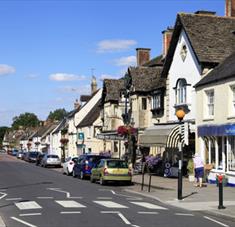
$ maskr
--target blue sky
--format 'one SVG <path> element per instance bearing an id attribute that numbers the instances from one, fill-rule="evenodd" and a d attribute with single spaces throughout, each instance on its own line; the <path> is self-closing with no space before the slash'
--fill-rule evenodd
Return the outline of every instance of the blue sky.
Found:
<path id="1" fill-rule="evenodd" d="M 0 0 L 0 90 L 1 94 L 0 105 L 0 126 L 11 126 L 13 117 L 25 112 L 35 113 L 40 120 L 45 120 L 50 111 L 60 108 L 64 108 L 68 111 L 72 110 L 75 99 L 79 99 L 81 94 L 89 94 L 92 68 L 97 79 L 99 87 L 102 87 L 102 78 L 120 78 L 129 65 L 135 65 L 136 47 L 143 47 L 151 48 L 151 58 L 162 53 L 162 31 L 175 22 L 177 12 L 194 12 L 198 10 L 205 10 L 216 11 L 218 15 L 224 15 L 225 0 L 157 0 L 153 1 L 143 0 L 111 0 L 107 1 L 77 0 L 59 0 L 55 1 L 45 0 L 16 0 Z"/>

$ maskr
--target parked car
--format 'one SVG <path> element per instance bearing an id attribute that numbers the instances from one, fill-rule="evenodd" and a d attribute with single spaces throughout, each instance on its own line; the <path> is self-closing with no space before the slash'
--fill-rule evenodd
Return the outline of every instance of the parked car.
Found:
<path id="1" fill-rule="evenodd" d="M 31 152 L 27 152 L 25 157 L 24 158 L 25 161 L 30 162 L 36 162 L 36 158 L 39 152 L 35 151 L 29 151 Z"/>
<path id="2" fill-rule="evenodd" d="M 61 161 L 58 155 L 50 154 L 45 154 L 41 161 L 41 166 L 44 167 L 54 166 L 61 167 Z"/>
<path id="3" fill-rule="evenodd" d="M 77 175 L 80 179 L 84 179 L 86 177 L 90 177 L 91 173 L 91 170 L 96 163 L 101 159 L 103 159 L 108 158 L 108 157 L 100 155 L 90 154 L 84 154 L 79 156 L 77 161 L 74 165 L 72 173 L 73 177 L 77 177 Z"/>
<path id="4" fill-rule="evenodd" d="M 11 153 L 11 155 L 16 156 L 17 156 L 18 150 L 17 149 L 13 149 Z"/>
<path id="5" fill-rule="evenodd" d="M 23 153 L 23 151 L 19 151 L 17 154 L 17 158 L 20 159 L 22 159 Z"/>
<path id="6" fill-rule="evenodd" d="M 45 155 L 45 153 L 38 153 L 37 157 L 36 158 L 36 163 L 34 164 L 38 165 L 41 165 L 41 162 L 43 158 Z"/>
<path id="7" fill-rule="evenodd" d="M 92 183 L 98 181 L 99 181 L 101 185 L 103 185 L 107 182 L 110 181 L 121 182 L 125 182 L 129 184 L 131 184 L 132 178 L 132 173 L 131 168 L 128 167 L 128 163 L 126 161 L 118 159 L 101 159 L 93 168 L 91 172 L 91 175 L 90 180 Z"/>
<path id="8" fill-rule="evenodd" d="M 63 173 L 68 175 L 72 175 L 74 164 L 78 161 L 78 157 L 68 157 L 67 160 L 66 158 L 64 163 L 62 163 L 63 170 Z"/>

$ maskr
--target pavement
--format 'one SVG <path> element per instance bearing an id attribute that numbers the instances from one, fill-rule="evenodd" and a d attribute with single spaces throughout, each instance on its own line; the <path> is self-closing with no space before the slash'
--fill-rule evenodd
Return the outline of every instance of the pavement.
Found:
<path id="1" fill-rule="evenodd" d="M 157 176 L 151 175 L 151 182 L 150 193 L 149 190 L 149 174 L 144 174 L 144 186 L 142 191 L 142 174 L 133 175 L 133 176 L 133 180 L 134 186 L 125 190 L 138 194 L 141 194 L 145 196 L 153 198 L 158 200 L 169 205 L 181 208 L 192 211 L 196 211 L 213 214 L 217 216 L 221 216 L 226 217 L 235 221 L 235 188 L 231 187 L 223 187 L 223 204 L 226 209 L 218 209 L 219 201 L 219 192 L 218 188 L 216 184 L 206 184 L 201 188 L 195 187 L 193 182 L 189 182 L 188 178 L 183 178 L 183 194 L 182 192 L 183 200 L 177 200 L 178 184 L 178 178 L 168 178 Z"/>

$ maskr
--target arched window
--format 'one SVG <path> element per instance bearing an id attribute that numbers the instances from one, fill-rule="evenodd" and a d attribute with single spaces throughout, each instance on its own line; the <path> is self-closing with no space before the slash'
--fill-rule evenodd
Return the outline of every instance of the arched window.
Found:
<path id="1" fill-rule="evenodd" d="M 185 79 L 179 79 L 177 82 L 175 92 L 176 90 L 176 102 L 177 106 L 179 104 L 186 104 L 187 90 L 187 83 Z"/>

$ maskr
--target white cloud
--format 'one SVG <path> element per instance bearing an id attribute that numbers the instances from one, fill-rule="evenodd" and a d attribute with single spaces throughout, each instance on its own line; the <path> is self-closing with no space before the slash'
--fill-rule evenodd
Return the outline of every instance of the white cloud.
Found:
<path id="1" fill-rule="evenodd" d="M 0 64 L 0 77 L 2 75 L 6 75 L 11 74 L 16 72 L 14 71 L 16 71 L 14 67 L 4 64 Z"/>
<path id="2" fill-rule="evenodd" d="M 128 49 L 132 46 L 137 44 L 138 43 L 134 40 L 102 40 L 97 44 L 98 48 L 97 50 L 99 53 L 108 52 L 116 52 L 123 51 Z"/>
<path id="3" fill-rule="evenodd" d="M 90 92 L 90 85 L 85 85 L 81 87 L 79 87 L 65 86 L 58 89 L 58 92 L 61 93 L 69 93 L 84 94 L 89 94 Z"/>
<path id="4" fill-rule="evenodd" d="M 50 80 L 57 81 L 68 81 L 83 80 L 87 78 L 84 76 L 79 76 L 74 74 L 60 73 L 54 73 L 56 74 L 52 74 L 49 76 Z"/>
<path id="5" fill-rule="evenodd" d="M 128 56 L 126 57 L 122 57 L 118 59 L 114 60 L 115 64 L 118 66 L 132 66 L 136 65 L 136 56 Z"/>

